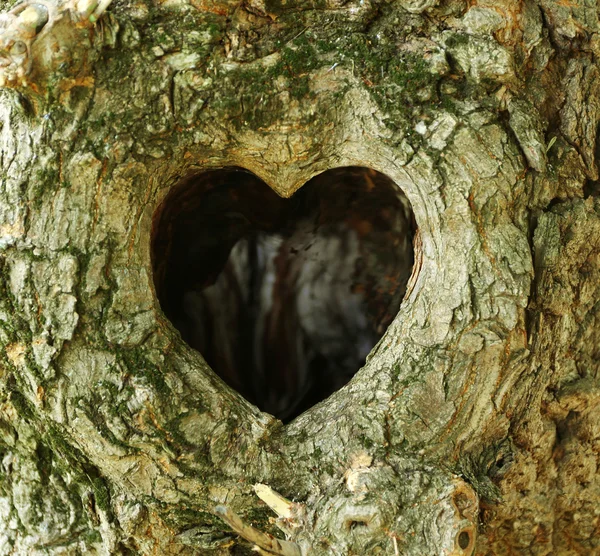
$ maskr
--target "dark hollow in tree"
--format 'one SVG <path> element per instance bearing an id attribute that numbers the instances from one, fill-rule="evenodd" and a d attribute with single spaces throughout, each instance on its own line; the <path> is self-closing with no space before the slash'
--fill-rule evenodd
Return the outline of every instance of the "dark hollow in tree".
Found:
<path id="1" fill-rule="evenodd" d="M 377 171 L 360 167 L 346 167 L 327 171 L 310 180 L 290 199 L 281 198 L 254 174 L 239 168 L 208 171 L 188 179 L 172 190 L 155 214 L 152 247 L 155 288 L 163 311 L 191 347 L 199 351 L 213 369 L 232 387 L 261 409 L 287 422 L 347 383 L 361 366 L 398 311 L 414 264 L 412 242 L 416 226 L 407 198 L 393 181 Z"/>

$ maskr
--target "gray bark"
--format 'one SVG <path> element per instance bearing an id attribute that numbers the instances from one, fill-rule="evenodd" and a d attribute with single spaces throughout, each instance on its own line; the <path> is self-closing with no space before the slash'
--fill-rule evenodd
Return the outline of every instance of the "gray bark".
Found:
<path id="1" fill-rule="evenodd" d="M 67 3 L 52 10 L 43 30 L 33 32 L 9 17 L 0 33 L 2 52 L 14 65 L 0 67 L 5 83 L 0 92 L 0 291 L 0 553 L 5 554 L 242 554 L 253 545 L 237 536 L 221 517 L 232 511 L 247 525 L 297 544 L 302 554 L 590 554 L 600 550 L 600 474 L 600 209 L 597 160 L 600 86 L 598 67 L 599 8 L 595 1 L 485 1 L 435 0 L 286 2 L 213 0 L 123 3 L 117 0 L 95 23 Z M 373 168 L 392 178 L 410 198 L 419 229 L 418 264 L 399 314 L 350 384 L 284 427 L 224 385 L 163 316 L 154 292 L 150 251 L 152 216 L 171 188 L 188 175 L 211 168 L 241 166 L 255 173 L 282 196 L 290 196 L 314 175 L 330 168 L 353 165 Z M 255 483 L 265 484 L 293 502 L 294 514 L 272 524 L 273 512 L 253 493 Z M 26 42 L 25 61 L 14 55 L 15 39 Z"/>

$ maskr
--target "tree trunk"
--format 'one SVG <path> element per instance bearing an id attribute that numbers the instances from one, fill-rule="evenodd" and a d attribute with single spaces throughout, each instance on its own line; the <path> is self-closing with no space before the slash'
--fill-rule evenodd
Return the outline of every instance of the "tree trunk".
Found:
<path id="1" fill-rule="evenodd" d="M 207 1 L 115 2 L 108 8 L 85 0 L 57 5 L 30 0 L 6 11 L 0 26 L 0 241 L 1 445 L 0 552 L 4 554 L 246 554 L 257 544 L 264 554 L 591 554 L 600 551 L 600 412 L 600 211 L 596 138 L 600 119 L 599 8 L 594 0 L 440 0 Z M 352 382 L 286 425 L 258 409 L 226 385 L 183 339 L 161 310 L 154 285 L 151 239 L 154 216 L 172 187 L 209 168 L 242 167 L 252 172 L 283 197 L 289 197 L 314 176 L 330 168 L 364 166 L 389 176 L 407 194 L 418 228 L 413 275 L 399 312 Z"/>

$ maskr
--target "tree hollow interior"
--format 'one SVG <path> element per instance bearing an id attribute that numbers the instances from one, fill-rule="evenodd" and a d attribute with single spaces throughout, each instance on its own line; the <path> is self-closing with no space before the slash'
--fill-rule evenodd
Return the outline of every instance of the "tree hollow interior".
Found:
<path id="1" fill-rule="evenodd" d="M 249 401 L 286 422 L 330 395 L 351 379 L 398 312 L 412 268 L 415 222 L 408 200 L 394 182 L 379 172 L 363 167 L 345 167 L 327 171 L 310 180 L 290 199 L 281 198 L 255 175 L 240 168 L 207 171 L 187 179 L 173 188 L 155 214 L 153 226 L 152 253 L 155 285 L 161 308 L 189 345 L 200 352 L 215 372 Z"/>

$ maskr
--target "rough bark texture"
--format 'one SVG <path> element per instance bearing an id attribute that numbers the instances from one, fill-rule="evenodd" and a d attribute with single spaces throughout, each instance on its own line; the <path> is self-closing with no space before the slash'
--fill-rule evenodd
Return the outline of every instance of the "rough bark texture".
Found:
<path id="1" fill-rule="evenodd" d="M 5 88 L 0 90 L 0 242 L 1 446 L 0 551 L 4 554 L 242 554 L 250 548 L 217 516 L 222 505 L 256 528 L 284 537 L 269 520 L 272 513 L 251 489 L 259 481 L 299 504 L 298 515 L 280 524 L 305 554 L 472 554 L 488 554 L 591 554 L 600 551 L 600 482 L 597 469 L 600 446 L 600 213 L 596 135 L 600 118 L 599 8 L 594 0 L 427 0 L 369 1 L 182 0 L 115 2 L 96 24 L 76 18 L 65 4 L 26 45 L 24 66 L 14 40 L 28 31 L 9 21 L 0 34 L 2 46 L 21 71 L 3 70 Z M 164 318 L 154 293 L 149 249 L 153 214 L 172 186 L 197 171 L 228 166 L 246 167 L 286 197 L 325 169 L 352 165 L 371 167 L 391 177 L 411 200 L 422 240 L 412 286 L 394 322 L 351 383 L 285 427 L 225 386 Z"/>

